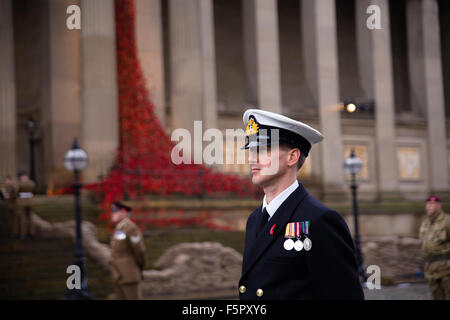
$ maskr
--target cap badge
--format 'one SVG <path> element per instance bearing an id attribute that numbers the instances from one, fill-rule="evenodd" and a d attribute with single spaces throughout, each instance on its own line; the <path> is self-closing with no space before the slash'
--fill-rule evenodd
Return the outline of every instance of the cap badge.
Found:
<path id="1" fill-rule="evenodd" d="M 246 129 L 246 134 L 248 135 L 252 135 L 258 133 L 259 129 L 258 123 L 255 121 L 254 117 L 250 117 L 250 118 L 247 124 Z"/>

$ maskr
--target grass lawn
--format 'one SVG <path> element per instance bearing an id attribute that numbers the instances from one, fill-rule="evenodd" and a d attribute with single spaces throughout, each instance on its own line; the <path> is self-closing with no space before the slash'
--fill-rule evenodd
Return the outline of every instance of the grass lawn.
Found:
<path id="1" fill-rule="evenodd" d="M 43 219 L 49 222 L 61 222 L 74 219 L 74 197 L 71 195 L 66 195 L 62 196 L 47 197 L 41 196 L 34 198 L 33 211 Z M 98 225 L 98 216 L 101 211 L 100 207 L 92 203 L 83 197 L 81 203 L 82 219 Z"/>
<path id="2" fill-rule="evenodd" d="M 74 244 L 71 239 L 50 239 L 38 238 L 21 240 L 8 238 L 8 223 L 4 206 L 0 205 L 0 248 L 0 299 L 65 299 L 67 274 L 66 270 L 69 265 L 73 264 L 74 258 Z M 94 261 L 87 257 L 86 262 L 89 288 L 91 295 L 94 299 L 106 299 L 112 291 L 112 284 L 109 272 L 105 271 Z"/>

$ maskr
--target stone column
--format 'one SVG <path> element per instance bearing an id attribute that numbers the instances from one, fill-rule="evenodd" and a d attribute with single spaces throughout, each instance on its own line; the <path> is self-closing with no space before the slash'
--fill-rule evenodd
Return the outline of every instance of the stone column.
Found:
<path id="1" fill-rule="evenodd" d="M 277 0 L 246 0 L 242 2 L 243 6 L 244 28 L 244 43 L 246 70 L 249 89 L 249 101 L 262 109 L 279 113 L 282 113 L 280 69 L 279 46 L 278 21 Z"/>
<path id="2" fill-rule="evenodd" d="M 342 156 L 343 152 L 341 133 L 341 125 L 339 105 L 340 99 L 339 94 L 336 28 L 335 0 L 320 0 L 314 1 L 302 0 L 301 6 L 302 35 L 305 60 L 305 70 L 306 82 L 312 93 L 319 110 L 320 129 L 325 139 L 316 146 L 321 148 L 322 162 L 322 186 L 325 198 L 330 200 L 344 196 L 345 186 Z"/>
<path id="3" fill-rule="evenodd" d="M 387 0 L 362 0 L 356 2 L 356 31 L 357 37 L 358 59 L 360 74 L 360 82 L 365 94 L 365 99 L 372 99 L 376 102 L 375 113 L 376 137 L 376 151 L 378 186 L 378 190 L 381 198 L 390 198 L 398 196 L 398 174 L 396 150 L 395 116 L 394 101 L 390 30 L 389 11 L 389 4 Z M 366 24 L 369 15 L 366 11 L 370 5 L 376 5 L 380 8 L 381 24 L 381 29 L 369 29 Z"/>
<path id="4" fill-rule="evenodd" d="M 12 4 L 12 0 L 0 0 L 0 41 L 2 48 L 0 51 L 0 138 L 0 150 L 2 150 L 2 155 L 0 158 L 0 179 L 7 175 L 15 177 L 16 173 L 16 101 L 14 58 L 14 46 L 13 29 Z"/>
<path id="5" fill-rule="evenodd" d="M 47 179 L 49 188 L 66 186 L 72 181 L 73 176 L 64 166 L 63 160 L 65 153 L 71 148 L 74 137 L 81 138 L 81 75 L 80 30 L 75 29 L 69 30 L 66 26 L 66 19 L 70 16 L 65 12 L 70 5 L 79 5 L 78 1 L 68 0 L 49 1 L 49 50 L 50 54 L 49 63 L 49 96 L 50 104 L 42 106 L 42 112 L 48 126 L 48 138 L 46 155 Z"/>
<path id="6" fill-rule="evenodd" d="M 407 4 L 407 18 L 409 63 L 413 110 L 419 109 L 427 118 L 429 169 L 431 185 L 431 192 L 449 192 L 449 182 L 445 108 L 444 101 L 442 67 L 441 56 L 439 22 L 438 5 L 436 0 L 409 0 Z"/>
<path id="7" fill-rule="evenodd" d="M 164 77 L 164 64 L 162 26 L 162 17 L 160 0 L 136 0 L 135 4 L 136 10 L 136 33 L 137 53 L 144 75 L 151 100 L 155 108 L 155 112 L 163 125 L 165 124 L 165 100 Z"/>
<path id="8" fill-rule="evenodd" d="M 169 0 L 170 46 L 171 54 L 170 58 L 171 80 L 170 102 L 171 106 L 171 129 L 184 128 L 189 130 L 193 136 L 193 125 L 195 120 L 203 120 L 203 129 L 217 127 L 216 100 L 216 83 L 214 37 L 213 4 L 211 0 Z"/>
<path id="9" fill-rule="evenodd" d="M 82 74 L 82 135 L 80 145 L 87 153 L 89 157 L 89 164 L 83 172 L 84 181 L 95 181 L 98 175 L 105 173 L 112 162 L 119 142 L 117 74 L 115 34 L 114 7 L 114 0 L 81 0 L 81 12 Z"/>

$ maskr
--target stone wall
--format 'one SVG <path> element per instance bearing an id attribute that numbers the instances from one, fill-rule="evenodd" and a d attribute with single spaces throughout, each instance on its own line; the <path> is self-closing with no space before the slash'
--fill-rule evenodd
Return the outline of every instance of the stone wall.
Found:
<path id="1" fill-rule="evenodd" d="M 380 267 L 381 274 L 381 278 L 387 281 L 394 281 L 411 280 L 417 277 L 418 271 L 423 271 L 424 259 L 421 252 L 419 239 L 410 237 L 388 236 L 382 237 L 374 237 L 368 238 L 363 242 L 362 249 L 366 268 L 370 265 L 376 265 Z"/>

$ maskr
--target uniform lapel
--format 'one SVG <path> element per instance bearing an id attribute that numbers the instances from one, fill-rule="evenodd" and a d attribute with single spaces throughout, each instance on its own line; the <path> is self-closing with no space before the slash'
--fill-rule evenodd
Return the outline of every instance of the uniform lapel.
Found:
<path id="1" fill-rule="evenodd" d="M 248 224 L 248 228 L 246 232 L 246 237 L 245 235 L 246 240 L 244 252 L 244 259 L 242 260 L 246 261 L 247 259 L 248 254 L 255 243 L 257 230 L 257 225 L 259 222 L 259 218 L 257 213 L 261 212 L 262 208 L 262 206 L 261 206 L 255 210 L 250 216 L 254 215 L 254 218 L 252 217 L 253 222 Z"/>
<path id="2" fill-rule="evenodd" d="M 256 236 L 257 224 L 260 220 L 259 218 L 255 220 L 252 231 L 254 236 L 253 244 L 246 255 L 246 259 L 244 260 L 243 271 L 243 277 L 255 263 L 261 255 L 267 248 L 280 234 L 285 229 L 283 229 L 289 221 L 295 209 L 298 205 L 305 197 L 308 194 L 301 183 L 299 183 L 299 187 L 284 201 L 262 231 Z M 269 234 L 270 230 L 275 223 L 277 227 L 272 235 Z"/>
<path id="3" fill-rule="evenodd" d="M 260 206 L 257 212 L 257 213 L 256 217 L 255 222 L 253 225 L 253 229 L 252 233 L 253 239 L 253 243 L 255 243 L 256 238 L 257 240 L 258 231 L 262 221 L 262 210 L 263 210 L 262 206 Z"/>

